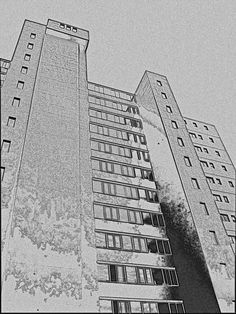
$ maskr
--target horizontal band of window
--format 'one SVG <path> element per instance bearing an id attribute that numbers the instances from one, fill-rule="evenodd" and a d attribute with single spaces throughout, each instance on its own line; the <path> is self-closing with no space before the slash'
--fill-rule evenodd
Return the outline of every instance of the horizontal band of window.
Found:
<path id="1" fill-rule="evenodd" d="M 175 267 L 163 266 L 149 265 L 145 264 L 129 263 L 121 263 L 117 261 L 102 261 L 98 260 L 95 262 L 99 265 L 111 265 L 133 267 L 146 268 L 151 269 L 149 268 L 159 269 L 172 270 L 176 270 L 176 268 Z"/>
<path id="2" fill-rule="evenodd" d="M 116 181 L 118 182 L 111 181 L 106 179 L 98 178 L 93 177 L 92 180 L 106 183 L 110 184 L 114 184 L 118 185 L 125 186 L 133 188 L 138 188 L 136 189 L 144 190 L 157 193 L 157 190 L 152 188 L 140 186 L 141 185 L 127 184 L 129 183 L 120 182 Z"/>
<path id="3" fill-rule="evenodd" d="M 108 114 L 111 114 L 122 118 L 133 119 L 142 123 L 142 120 L 140 119 L 138 119 L 128 115 L 126 115 L 115 113 L 112 112 L 107 110 L 99 109 L 98 108 L 89 106 L 89 109 L 101 112 Z M 111 108 L 106 106 L 102 106 L 98 104 L 94 104 L 96 105 L 101 106 L 103 108 L 108 108 L 116 110 L 117 110 L 119 109 Z M 123 111 L 126 112 L 128 111 Z M 91 103 L 93 104 L 95 103 Z M 109 119 L 108 121 L 110 121 Z M 120 110 L 119 111 L 120 113 Z"/>
<path id="4" fill-rule="evenodd" d="M 152 171 L 152 169 L 151 168 L 141 167 L 139 165 L 135 165 L 127 163 L 125 163 L 114 161 L 110 159 L 106 159 L 97 157 L 95 156 L 91 156 L 91 160 L 95 160 L 100 161 L 107 162 L 120 165 L 124 166 L 128 166 L 134 168 L 147 171 Z"/>
<path id="5" fill-rule="evenodd" d="M 98 205 L 110 207 L 115 207 L 119 209 L 124 209 L 133 211 L 137 211 L 144 212 L 152 214 L 164 214 L 160 211 L 157 212 L 155 208 L 155 211 L 152 211 L 140 208 L 128 207 L 122 205 L 112 204 L 105 203 L 97 201 L 94 201 L 94 205 Z M 153 206 L 157 205 L 159 205 L 154 203 Z"/>
<path id="6" fill-rule="evenodd" d="M 105 127 L 119 131 L 123 131 L 128 133 L 132 135 L 134 134 L 138 136 L 142 136 L 145 137 L 145 134 L 144 133 L 134 132 L 132 129 L 132 131 L 125 129 L 123 129 L 115 127 L 111 127 L 108 125 L 106 125 L 94 122 L 90 122 L 90 124 L 97 125 L 95 126 Z M 99 134 L 102 135 L 104 134 Z"/>
<path id="7" fill-rule="evenodd" d="M 95 232 L 104 233 L 106 233 L 118 235 L 130 236 L 142 238 L 148 239 L 159 240 L 169 241 L 169 239 L 168 238 L 158 237 L 154 237 L 151 235 L 136 234 L 132 233 L 123 232 L 110 230 L 104 229 L 99 229 L 95 228 Z"/>
<path id="8" fill-rule="evenodd" d="M 101 139 L 91 137 L 91 140 L 95 141 L 99 143 L 111 145 L 116 146 L 123 148 L 127 148 L 134 151 L 138 151 L 142 153 L 149 153 L 149 151 L 148 150 L 137 147 L 137 148 L 133 146 L 122 144 L 111 142 Z M 90 135 L 94 134 L 103 135 L 98 133 L 93 133 Z M 104 134 L 103 136 L 105 136 Z M 93 148 L 92 150 L 94 150 Z"/>
<path id="9" fill-rule="evenodd" d="M 148 299 L 144 298 L 120 297 L 115 297 L 103 296 L 99 296 L 99 300 L 106 300 L 110 301 L 114 300 L 119 301 L 124 301 L 143 302 L 164 303 L 168 302 L 169 303 L 179 304 L 183 304 L 183 301 L 179 300 L 160 299 Z"/>

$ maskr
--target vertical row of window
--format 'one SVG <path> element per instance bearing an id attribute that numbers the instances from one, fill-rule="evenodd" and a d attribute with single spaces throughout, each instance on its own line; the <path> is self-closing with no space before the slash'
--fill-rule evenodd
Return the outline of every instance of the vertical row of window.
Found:
<path id="1" fill-rule="evenodd" d="M 11 141 L 9 140 L 4 139 L 2 143 L 1 150 L 8 153 L 10 150 L 11 145 Z M 16 124 L 16 117 L 10 116 L 9 115 L 7 122 L 7 126 L 10 127 L 14 128 Z M 20 105 L 21 99 L 18 97 L 14 97 L 12 102 L 12 106 L 18 108 Z M 16 88 L 21 90 L 24 89 L 25 83 L 24 81 L 20 80 L 18 80 L 17 83 Z M 23 74 L 27 74 L 28 70 L 28 67 L 26 66 L 22 66 L 20 72 Z M 5 167 L 1 167 L 1 180 L 5 179 L 4 178 L 5 170 L 6 170 Z M 26 61 L 30 61 L 31 55 L 27 53 L 24 56 L 24 60 Z M 34 44 L 30 42 L 27 45 L 27 49 L 31 50 L 34 48 Z M 36 34 L 35 33 L 31 33 L 30 36 L 31 39 L 35 39 L 36 38 Z"/>

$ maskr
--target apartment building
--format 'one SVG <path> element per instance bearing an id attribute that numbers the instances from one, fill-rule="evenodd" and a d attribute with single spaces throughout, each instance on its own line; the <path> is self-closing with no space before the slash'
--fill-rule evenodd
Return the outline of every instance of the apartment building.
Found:
<path id="1" fill-rule="evenodd" d="M 210 124 L 187 118 L 183 118 L 166 77 L 149 71 L 145 72 L 136 90 L 132 93 L 88 81 L 86 53 L 89 41 L 88 31 L 60 22 L 48 20 L 47 25 L 25 20 L 11 61 L 1 59 L 1 102 L 2 110 L 1 169 L 2 191 L 2 285 L 3 312 L 86 312 L 119 313 L 205 313 L 234 312 L 235 175 L 235 169 L 215 127 Z"/>

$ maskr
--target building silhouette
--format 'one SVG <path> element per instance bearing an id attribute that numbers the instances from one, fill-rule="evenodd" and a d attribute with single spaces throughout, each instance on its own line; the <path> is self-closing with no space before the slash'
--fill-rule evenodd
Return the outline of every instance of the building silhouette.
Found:
<path id="1" fill-rule="evenodd" d="M 126 313 L 206 313 L 234 312 L 235 191 L 235 169 L 214 125 L 182 116 L 166 77 L 149 71 L 145 72 L 135 92 L 131 93 L 88 81 L 86 56 L 89 40 L 89 31 L 49 19 L 47 25 L 25 20 L 11 61 L 1 59 L 1 106 L 2 110 L 1 169 L 2 191 L 2 312 L 87 312 Z"/>

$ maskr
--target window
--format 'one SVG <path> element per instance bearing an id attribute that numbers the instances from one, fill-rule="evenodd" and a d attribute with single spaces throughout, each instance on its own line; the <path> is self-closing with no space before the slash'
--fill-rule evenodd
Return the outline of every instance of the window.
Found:
<path id="1" fill-rule="evenodd" d="M 184 123 L 187 124 L 187 122 L 184 118 Z"/>
<path id="2" fill-rule="evenodd" d="M 235 215 L 231 215 L 232 221 L 235 222 L 236 222 L 236 218 Z"/>
<path id="3" fill-rule="evenodd" d="M 220 263 L 220 271 L 222 275 L 223 275 L 225 279 L 229 279 L 229 275 L 227 270 L 226 263 Z"/>
<path id="4" fill-rule="evenodd" d="M 235 236 L 229 235 L 229 237 L 232 243 L 235 244 Z"/>
<path id="5" fill-rule="evenodd" d="M 77 32 L 77 28 L 73 27 L 72 30 L 73 32 Z"/>
<path id="6" fill-rule="evenodd" d="M 206 153 L 208 153 L 208 149 L 207 148 L 203 148 L 203 151 Z"/>
<path id="7" fill-rule="evenodd" d="M 24 82 L 22 81 L 18 81 L 17 86 L 18 89 L 23 89 L 24 87 Z"/>
<path id="8" fill-rule="evenodd" d="M 67 25 L 66 26 L 66 30 L 72 31 L 71 30 L 71 26 Z"/>
<path id="9" fill-rule="evenodd" d="M 214 139 L 211 137 L 209 137 L 209 140 L 213 143 L 214 143 Z"/>
<path id="10" fill-rule="evenodd" d="M 215 151 L 216 155 L 220 157 L 220 152 L 219 151 Z"/>
<path id="11" fill-rule="evenodd" d="M 158 199 L 157 192 L 148 190 L 145 190 L 146 194 L 146 198 L 148 202 L 153 202 L 158 203 Z"/>
<path id="12" fill-rule="evenodd" d="M 196 122 L 193 122 L 194 127 L 198 127 Z"/>
<path id="13" fill-rule="evenodd" d="M 217 184 L 222 185 L 222 183 L 220 179 L 218 178 L 214 179 L 216 180 Z"/>
<path id="14" fill-rule="evenodd" d="M 27 48 L 31 50 L 32 50 L 34 45 L 32 43 L 28 43 Z"/>
<path id="15" fill-rule="evenodd" d="M 196 189 L 200 189 L 198 182 L 196 178 L 191 178 L 192 184 L 192 186 Z"/>
<path id="16" fill-rule="evenodd" d="M 20 98 L 14 97 L 13 99 L 12 106 L 17 107 L 19 107 L 20 103 Z"/>
<path id="17" fill-rule="evenodd" d="M 212 184 L 216 183 L 215 182 L 213 178 L 214 177 L 206 177 L 208 182 Z"/>
<path id="18" fill-rule="evenodd" d="M 172 127 L 176 129 L 178 129 L 178 125 L 177 125 L 176 121 L 171 121 Z"/>
<path id="19" fill-rule="evenodd" d="M 232 181 L 228 181 L 230 187 L 234 187 L 234 185 Z"/>
<path id="20" fill-rule="evenodd" d="M 179 146 L 183 147 L 184 146 L 184 142 L 183 142 L 182 138 L 178 137 L 177 140 L 177 141 L 179 145 Z"/>
<path id="21" fill-rule="evenodd" d="M 170 113 L 172 113 L 172 110 L 170 106 L 166 106 L 166 111 Z"/>
<path id="22" fill-rule="evenodd" d="M 189 157 L 185 156 L 184 155 L 184 159 L 186 166 L 191 167 L 192 165 Z"/>
<path id="23" fill-rule="evenodd" d="M 211 243 L 217 245 L 219 244 L 215 231 L 210 231 L 212 230 L 209 231 L 211 239 Z"/>
<path id="24" fill-rule="evenodd" d="M 3 140 L 1 150 L 7 152 L 9 152 L 11 144 L 11 141 L 5 140 Z"/>
<path id="25" fill-rule="evenodd" d="M 227 170 L 226 166 L 222 165 L 222 169 L 225 171 L 227 171 Z"/>
<path id="26" fill-rule="evenodd" d="M 204 167 L 208 167 L 208 163 L 205 161 L 200 160 L 201 165 Z"/>
<path id="27" fill-rule="evenodd" d="M 231 221 L 230 220 L 227 214 L 220 214 L 220 216 L 222 220 L 222 221 L 227 222 Z"/>
<path id="28" fill-rule="evenodd" d="M 31 33 L 30 36 L 30 38 L 35 39 L 36 38 L 36 34 L 35 33 Z"/>
<path id="29" fill-rule="evenodd" d="M 10 117 L 8 117 L 7 126 L 11 127 L 15 127 L 16 119 L 15 117 L 8 116 Z"/>
<path id="30" fill-rule="evenodd" d="M 166 94 L 162 92 L 161 94 L 163 99 L 167 99 L 167 95 Z"/>
<path id="31" fill-rule="evenodd" d="M 207 215 L 209 215 L 208 209 L 207 208 L 206 203 L 202 202 L 200 202 L 200 206 L 203 212 Z"/>
<path id="32" fill-rule="evenodd" d="M 211 162 L 209 162 L 209 164 L 214 170 L 215 168 L 215 167 L 213 163 Z"/>
<path id="33" fill-rule="evenodd" d="M 28 70 L 28 67 L 22 66 L 21 71 L 22 74 L 27 74 Z"/>
<path id="34" fill-rule="evenodd" d="M 204 127 L 207 131 L 208 129 L 208 128 L 205 124 Z"/>
<path id="35" fill-rule="evenodd" d="M 162 86 L 162 82 L 158 80 L 156 81 L 158 86 Z"/>
<path id="36" fill-rule="evenodd" d="M 222 201 L 222 199 L 220 195 L 214 194 L 213 194 L 215 201 L 223 202 Z"/>
<path id="37" fill-rule="evenodd" d="M 29 54 L 25 54 L 24 59 L 26 61 L 30 61 L 31 57 L 31 55 Z"/>
<path id="38" fill-rule="evenodd" d="M 5 167 L 2 167 L 1 165 L 1 181 L 3 181 L 5 172 Z"/>
<path id="39" fill-rule="evenodd" d="M 189 132 L 191 133 L 189 133 L 192 138 L 196 138 L 197 137 L 195 133 Z"/>
<path id="40" fill-rule="evenodd" d="M 197 151 L 202 152 L 202 148 L 198 146 L 193 146 L 195 147 Z"/>
<path id="41" fill-rule="evenodd" d="M 61 23 L 60 22 L 60 26 L 59 24 L 60 28 L 64 28 L 63 29 L 65 28 L 65 24 Z"/>
<path id="42" fill-rule="evenodd" d="M 202 140 L 203 140 L 203 139 L 202 135 L 198 134 L 198 138 Z"/>
<path id="43" fill-rule="evenodd" d="M 224 201 L 227 203 L 229 203 L 229 200 L 227 196 L 223 196 Z"/>

